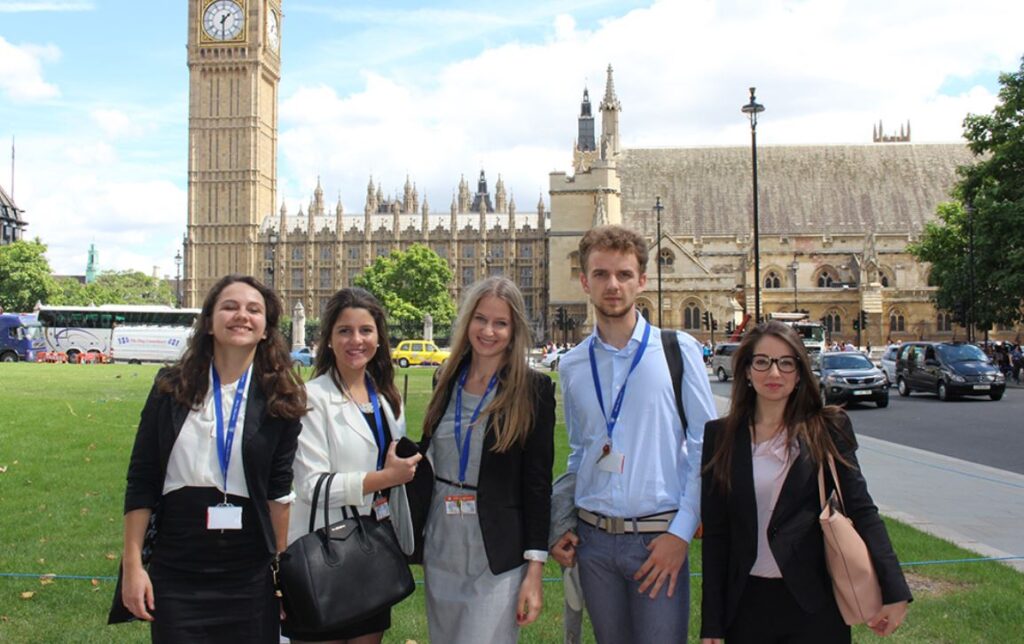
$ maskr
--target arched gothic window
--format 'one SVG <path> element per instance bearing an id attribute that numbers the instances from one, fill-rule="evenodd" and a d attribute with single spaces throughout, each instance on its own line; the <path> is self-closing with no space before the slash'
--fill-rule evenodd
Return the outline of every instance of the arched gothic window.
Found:
<path id="1" fill-rule="evenodd" d="M 829 269 L 824 269 L 818 274 L 816 282 L 819 288 L 828 288 L 833 286 L 833 284 L 839 281 L 837 275 Z"/>
<path id="2" fill-rule="evenodd" d="M 905 332 L 906 328 L 906 322 L 904 313 L 897 309 L 890 310 L 889 319 L 889 332 Z"/>
<path id="3" fill-rule="evenodd" d="M 834 310 L 827 312 L 824 319 L 825 321 L 825 328 L 830 333 L 842 333 L 842 319 L 839 311 Z"/>
<path id="4" fill-rule="evenodd" d="M 770 271 L 765 277 L 763 284 L 764 289 L 776 289 L 781 288 L 781 279 L 778 273 L 774 271 Z"/>
<path id="5" fill-rule="evenodd" d="M 569 254 L 571 277 L 574 279 L 578 279 L 581 270 L 579 253 L 578 251 L 574 251 Z"/>
<path id="6" fill-rule="evenodd" d="M 702 322 L 701 310 L 698 304 L 694 302 L 690 302 L 685 305 L 683 313 L 683 328 L 689 330 L 700 330 Z"/>
<path id="7" fill-rule="evenodd" d="M 952 317 L 949 313 L 943 312 L 939 312 L 937 315 L 936 327 L 938 332 L 952 332 Z"/>

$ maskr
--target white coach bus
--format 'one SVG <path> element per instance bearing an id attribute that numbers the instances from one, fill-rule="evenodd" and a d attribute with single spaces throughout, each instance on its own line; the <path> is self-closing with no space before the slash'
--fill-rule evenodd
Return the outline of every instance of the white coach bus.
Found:
<path id="1" fill-rule="evenodd" d="M 37 311 L 46 351 L 66 353 L 70 362 L 76 362 L 79 354 L 90 353 L 103 354 L 118 362 L 138 363 L 145 362 L 174 362 L 183 352 L 200 309 L 180 309 L 159 305 L 107 305 L 96 307 L 56 306 L 43 306 Z"/>

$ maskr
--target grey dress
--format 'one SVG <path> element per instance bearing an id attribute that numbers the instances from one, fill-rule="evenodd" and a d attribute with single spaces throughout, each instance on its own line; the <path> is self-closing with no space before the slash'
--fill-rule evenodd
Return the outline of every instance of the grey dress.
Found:
<path id="1" fill-rule="evenodd" d="M 519 630 L 515 617 L 519 591 L 526 569 L 524 565 L 496 576 L 490 571 L 477 515 L 446 515 L 445 496 L 475 493 L 436 480 L 426 527 L 423 564 L 429 633 L 431 642 L 450 644 L 500 644 L 517 642 Z M 452 395 L 448 408 L 431 441 L 428 453 L 436 476 L 451 481 L 458 481 L 459 451 L 454 438 L 454 413 L 457 396 Z M 478 480 L 487 415 L 482 413 L 473 430 L 465 483 L 475 487 Z M 481 397 L 462 392 L 463 433 Z"/>

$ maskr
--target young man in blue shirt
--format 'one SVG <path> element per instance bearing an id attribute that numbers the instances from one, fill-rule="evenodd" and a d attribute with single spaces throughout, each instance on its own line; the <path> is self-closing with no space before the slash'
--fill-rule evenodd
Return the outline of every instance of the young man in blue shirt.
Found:
<path id="1" fill-rule="evenodd" d="M 620 226 L 603 226 L 590 230 L 580 242 L 581 284 L 594 306 L 596 323 L 593 335 L 562 356 L 559 368 L 570 447 L 568 470 L 576 475 L 575 499 L 579 519 L 576 533 L 566 532 L 550 552 L 563 566 L 579 565 L 584 600 L 599 643 L 686 641 L 689 612 L 688 549 L 700 519 L 700 467 L 704 424 L 717 416 L 704 364 L 701 345 L 689 334 L 677 333 L 683 365 L 682 400 L 688 427 L 682 427 L 660 332 L 636 312 L 635 299 L 646 285 L 647 243 L 639 234 Z"/>

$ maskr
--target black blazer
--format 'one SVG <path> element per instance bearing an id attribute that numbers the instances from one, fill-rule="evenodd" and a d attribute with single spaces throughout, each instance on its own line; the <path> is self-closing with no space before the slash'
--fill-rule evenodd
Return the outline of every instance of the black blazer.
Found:
<path id="1" fill-rule="evenodd" d="M 292 463 L 297 446 L 297 439 L 301 426 L 299 419 L 291 420 L 269 416 L 266 409 L 266 397 L 258 381 L 254 377 L 248 393 L 242 438 L 242 456 L 247 487 L 264 536 L 268 554 L 276 553 L 276 540 L 269 515 L 268 500 L 286 496 L 292 491 Z M 124 512 L 142 508 L 156 509 L 162 494 L 167 465 L 175 441 L 189 413 L 188 407 L 180 405 L 168 394 L 161 393 L 154 383 L 142 413 L 128 469 Z"/>
<path id="2" fill-rule="evenodd" d="M 723 638 L 735 618 L 742 593 L 757 555 L 757 510 L 753 484 L 752 463 L 749 435 L 743 431 L 737 438 L 732 459 L 731 494 L 726 494 L 715 485 L 709 472 L 704 472 L 726 421 L 719 418 L 706 424 L 702 457 L 703 583 L 701 638 Z M 800 454 L 789 470 L 767 528 L 769 546 L 782 574 L 783 581 L 799 605 L 810 614 L 822 609 L 833 595 L 825 561 L 823 537 L 818 519 L 821 509 L 817 480 L 817 465 L 810 459 L 808 447 L 801 441 Z M 842 430 L 830 430 L 840 454 L 855 467 L 850 468 L 837 461 L 836 466 L 846 511 L 868 548 L 881 585 L 883 604 L 912 599 L 883 523 L 869 493 L 855 455 L 857 445 L 849 418 L 844 415 Z M 826 495 L 835 487 L 826 466 Z"/>
<path id="3" fill-rule="evenodd" d="M 527 550 L 547 551 L 554 450 L 553 435 L 555 420 L 554 384 L 547 375 L 531 370 L 529 376 L 530 397 L 522 402 L 533 404 L 534 424 L 523 446 L 515 445 L 502 453 L 494 452 L 493 416 L 489 417 L 484 437 L 477 493 L 478 516 L 490 570 L 496 575 L 524 564 L 523 553 Z M 422 563 L 422 541 L 431 501 L 434 480 L 432 468 L 426 459 L 418 467 L 415 479 L 406 485 L 418 547 L 411 561 Z M 454 377 L 444 396 L 446 406 L 451 399 L 456 381 Z M 426 454 L 431 438 L 424 435 L 419 444 L 422 453 Z"/>

